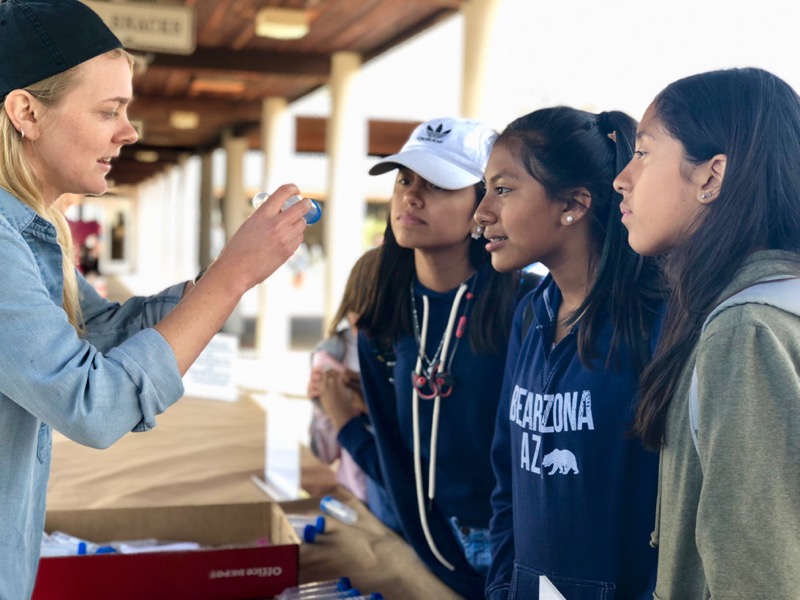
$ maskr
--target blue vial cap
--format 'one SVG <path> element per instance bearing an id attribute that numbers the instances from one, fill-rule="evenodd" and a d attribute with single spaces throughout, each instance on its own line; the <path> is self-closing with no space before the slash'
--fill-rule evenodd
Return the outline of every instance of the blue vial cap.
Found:
<path id="1" fill-rule="evenodd" d="M 309 524 L 304 526 L 303 533 L 303 541 L 313 543 L 317 534 L 317 531 L 315 527 Z"/>
<path id="2" fill-rule="evenodd" d="M 341 577 L 338 584 L 337 585 L 337 589 L 340 591 L 344 591 L 349 589 L 352 587 L 351 584 L 349 577 Z"/>
<path id="3" fill-rule="evenodd" d="M 325 525 L 326 527 L 325 518 L 322 516 L 318 516 L 316 520 L 315 527 L 318 533 L 324 533 L 325 531 Z M 348 581 L 348 587 L 349 585 L 349 579 Z M 347 578 L 342 578 L 345 579 Z"/>
<path id="4" fill-rule="evenodd" d="M 315 199 L 309 199 L 311 203 L 311 206 L 304 216 L 305 222 L 309 225 L 316 223 L 321 217 L 321 213 L 322 213 L 320 204 Z M 251 199 L 251 205 L 256 209 L 262 204 L 264 203 L 269 196 L 269 194 L 265 192 L 259 192 Z M 293 195 L 285 201 L 281 209 L 283 211 L 301 200 L 300 196 L 296 195 Z"/>
<path id="5" fill-rule="evenodd" d="M 314 199 L 310 199 L 311 204 L 311 208 L 307 211 L 304 217 L 305 222 L 309 225 L 316 223 L 321 217 L 321 208 L 318 202 Z"/>

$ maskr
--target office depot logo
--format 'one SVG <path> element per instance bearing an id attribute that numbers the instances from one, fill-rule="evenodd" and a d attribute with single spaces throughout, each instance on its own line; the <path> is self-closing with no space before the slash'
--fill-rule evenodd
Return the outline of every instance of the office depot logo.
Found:
<path id="1" fill-rule="evenodd" d="M 263 578 L 279 576 L 283 574 L 283 569 L 279 566 L 267 566 L 265 567 L 251 567 L 239 569 L 223 569 L 213 570 L 209 572 L 209 579 L 215 580 L 220 579 L 238 578 L 245 577 L 259 577 Z"/>

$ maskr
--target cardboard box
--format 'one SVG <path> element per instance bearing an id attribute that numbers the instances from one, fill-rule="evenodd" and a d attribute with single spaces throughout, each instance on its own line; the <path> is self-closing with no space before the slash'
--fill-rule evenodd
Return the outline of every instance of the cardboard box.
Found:
<path id="1" fill-rule="evenodd" d="M 157 552 L 141 554 L 106 554 L 41 558 L 33 600 L 232 600 L 268 598 L 298 583 L 299 539 L 279 506 L 270 502 L 244 504 L 117 509 L 101 509 L 47 512 L 45 529 L 49 532 L 58 530 L 96 543 L 151 538 L 167 541 L 193 541 L 205 546 L 226 546 L 185 552 Z M 260 538 L 270 539 L 271 545 L 254 546 Z"/>

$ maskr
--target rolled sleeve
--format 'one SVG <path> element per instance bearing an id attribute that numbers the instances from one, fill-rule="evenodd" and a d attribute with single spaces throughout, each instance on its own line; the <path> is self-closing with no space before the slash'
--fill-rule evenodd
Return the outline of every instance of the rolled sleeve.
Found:
<path id="1" fill-rule="evenodd" d="M 156 426 L 155 417 L 164 411 L 183 395 L 184 389 L 175 356 L 170 346 L 156 329 L 146 329 L 109 353 L 109 358 L 118 358 L 119 362 L 139 390 L 139 403 L 143 419 L 134 427 L 132 431 L 147 431 Z"/>

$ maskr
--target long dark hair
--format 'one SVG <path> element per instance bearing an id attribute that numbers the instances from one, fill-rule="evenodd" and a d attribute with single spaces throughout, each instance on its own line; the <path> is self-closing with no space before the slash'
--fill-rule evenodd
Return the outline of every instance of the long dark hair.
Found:
<path id="1" fill-rule="evenodd" d="M 512 122 L 501 134 L 495 144 L 510 144 L 519 154 L 527 172 L 544 187 L 549 199 L 575 203 L 574 193 L 584 187 L 592 197 L 589 209 L 591 245 L 590 271 L 593 277 L 589 292 L 581 305 L 570 315 L 569 323 L 578 323 L 578 350 L 581 360 L 587 367 L 598 354 L 594 344 L 606 315 L 610 315 L 613 330 L 606 366 L 616 360 L 620 347 L 624 345 L 631 351 L 634 368 L 642 368 L 650 356 L 650 333 L 653 322 L 664 299 L 659 271 L 654 259 L 639 256 L 629 247 L 626 228 L 621 223 L 619 208 L 622 197 L 613 189 L 613 180 L 632 158 L 637 122 L 624 113 L 616 111 L 597 114 L 562 106 L 535 111 Z"/>
<path id="2" fill-rule="evenodd" d="M 716 71 L 691 76 L 672 83 L 655 98 L 654 105 L 656 114 L 667 133 L 682 144 L 686 161 L 697 166 L 719 154 L 727 155 L 724 179 L 717 199 L 708 206 L 688 240 L 664 258 L 664 269 L 672 291 L 660 341 L 654 359 L 642 375 L 642 397 L 636 416 L 635 429 L 648 447 L 659 448 L 664 441 L 666 413 L 690 354 L 697 342 L 702 323 L 716 304 L 747 256 L 761 249 L 799 250 L 800 244 L 800 102 L 795 91 L 781 79 L 763 70 L 749 68 Z"/>
<path id="3" fill-rule="evenodd" d="M 360 316 L 364 311 L 368 303 L 370 292 L 375 282 L 380 256 L 380 247 L 368 249 L 355 263 L 348 277 L 340 304 L 329 326 L 328 335 L 333 336 L 337 334 L 340 322 L 352 312 Z"/>
<path id="4" fill-rule="evenodd" d="M 367 307 L 357 326 L 384 346 L 389 345 L 399 336 L 412 333 L 410 306 L 411 284 L 415 276 L 414 250 L 399 246 L 391 228 L 391 223 L 387 223 L 376 284 Z M 516 273 L 499 273 L 491 268 L 490 254 L 485 250 L 486 239 L 471 240 L 468 250 L 470 265 L 485 279 L 480 293 L 476 295 L 472 315 L 469 320 L 469 341 L 473 351 L 487 353 L 505 351 L 513 313 L 515 294 L 520 275 Z M 485 193 L 484 183 L 475 184 L 476 208 Z"/>

